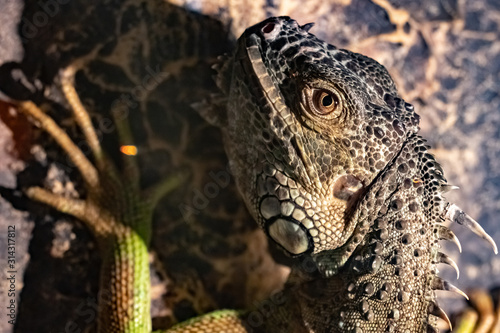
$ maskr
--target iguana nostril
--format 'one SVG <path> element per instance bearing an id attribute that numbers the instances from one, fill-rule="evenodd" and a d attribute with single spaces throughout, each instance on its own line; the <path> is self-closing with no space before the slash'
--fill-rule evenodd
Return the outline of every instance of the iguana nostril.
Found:
<path id="1" fill-rule="evenodd" d="M 272 32 L 274 30 L 275 26 L 275 24 L 273 23 L 268 23 L 262 28 L 262 32 L 267 34 L 268 33 Z"/>

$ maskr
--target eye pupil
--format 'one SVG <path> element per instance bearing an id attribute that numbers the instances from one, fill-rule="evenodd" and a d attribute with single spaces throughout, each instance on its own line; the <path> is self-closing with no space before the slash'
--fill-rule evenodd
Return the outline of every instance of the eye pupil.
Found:
<path id="1" fill-rule="evenodd" d="M 322 101 L 321 101 L 323 106 L 325 107 L 329 107 L 333 105 L 334 102 L 332 96 L 330 94 L 326 94 L 328 95 L 323 96 Z"/>
<path id="2" fill-rule="evenodd" d="M 323 88 L 314 88 L 305 90 L 304 97 L 308 107 L 309 111 L 318 116 L 322 116 L 337 117 L 341 114 L 342 110 L 342 101 L 341 96 L 334 90 L 327 89 Z"/>
<path id="3" fill-rule="evenodd" d="M 330 113 L 336 110 L 339 104 L 339 100 L 337 96 L 333 93 L 329 91 L 325 90 L 320 90 L 315 93 L 315 95 L 314 102 L 315 106 L 319 112 L 325 114 Z"/>

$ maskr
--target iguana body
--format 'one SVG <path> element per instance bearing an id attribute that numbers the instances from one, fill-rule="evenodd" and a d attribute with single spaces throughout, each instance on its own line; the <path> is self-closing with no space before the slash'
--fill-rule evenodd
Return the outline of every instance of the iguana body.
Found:
<path id="1" fill-rule="evenodd" d="M 227 96 L 227 105 L 202 112 L 207 119 L 221 128 L 225 138 L 225 145 L 237 183 L 251 213 L 268 235 L 296 259 L 283 297 L 243 314 L 229 311 L 208 315 L 174 328 L 170 332 L 247 332 L 421 332 L 435 329 L 435 316 L 443 316 L 435 302 L 434 289 L 454 289 L 436 276 L 436 264 L 451 261 L 439 251 L 438 239 L 454 239 L 453 233 L 440 224 L 446 216 L 480 229 L 473 221 L 442 198 L 441 193 L 448 189 L 440 168 L 417 133 L 418 117 L 411 106 L 399 97 L 390 77 L 382 66 L 369 58 L 332 47 L 308 33 L 310 25 L 302 26 L 286 17 L 269 19 L 247 30 L 240 39 L 236 53 L 221 66 L 218 83 Z M 96 163 L 94 168 L 62 132 L 29 102 L 20 107 L 37 119 L 68 153 L 82 174 L 87 186 L 87 200 L 79 201 L 53 196 L 41 189 L 28 190 L 28 195 L 86 221 L 100 240 L 105 258 L 100 288 L 111 285 L 110 303 L 100 304 L 100 332 L 146 332 L 150 330 L 147 263 L 146 259 L 152 210 L 157 199 L 177 182 L 172 181 L 158 186 L 156 190 L 141 192 L 135 181 L 136 165 L 125 162 L 125 176 L 120 176 L 95 143 L 93 129 L 76 102 L 72 102 L 76 117 L 93 150 Z M 121 138 L 128 139 L 125 127 Z"/>
<path id="2" fill-rule="evenodd" d="M 402 100 L 385 68 L 370 58 L 331 46 L 307 32 L 312 25 L 299 26 L 296 21 L 283 17 L 269 19 L 248 29 L 239 40 L 237 50 L 219 69 L 218 85 L 227 96 L 226 111 L 213 108 L 204 113 L 206 119 L 222 129 L 225 145 L 238 186 L 252 215 L 271 238 L 296 259 L 282 304 L 273 304 L 255 330 L 265 332 L 421 332 L 435 329 L 435 316 L 447 318 L 437 305 L 434 290 L 457 290 L 436 275 L 438 263 L 455 264 L 439 250 L 438 240 L 456 238 L 442 223 L 447 216 L 456 221 L 453 209 L 441 195 L 449 189 L 440 166 L 428 151 L 425 141 L 417 135 L 419 119 L 412 106 Z M 246 320 L 252 326 L 250 312 Z"/>

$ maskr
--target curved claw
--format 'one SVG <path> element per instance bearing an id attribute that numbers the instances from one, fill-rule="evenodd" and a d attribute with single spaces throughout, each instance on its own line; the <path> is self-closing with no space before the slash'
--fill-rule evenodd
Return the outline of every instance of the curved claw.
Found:
<path id="1" fill-rule="evenodd" d="M 469 297 L 461 290 L 452 284 L 447 281 L 444 280 L 439 277 L 435 277 L 433 280 L 432 285 L 432 289 L 434 290 L 438 290 L 449 291 L 454 292 L 462 296 L 468 300 L 469 300 Z"/>
<path id="2" fill-rule="evenodd" d="M 455 261 L 445 254 L 441 252 L 438 252 L 437 256 L 437 260 L 436 263 L 442 263 L 447 264 L 454 268 L 456 272 L 457 276 L 457 279 L 459 279 L 459 274 L 460 274 L 458 266 Z"/>
<path id="3" fill-rule="evenodd" d="M 458 238 L 451 230 L 444 226 L 440 226 L 439 229 L 439 239 L 442 240 L 447 240 L 451 241 L 456 244 L 457 248 L 461 254 L 462 250 L 461 244 Z"/>
<path id="4" fill-rule="evenodd" d="M 455 234 L 451 235 L 453 236 L 451 240 L 451 241 L 455 243 L 458 248 L 460 254 L 461 252 L 462 254 L 462 249 L 461 244 L 458 238 Z"/>
<path id="5" fill-rule="evenodd" d="M 447 207 L 446 217 L 451 221 L 465 226 L 475 233 L 477 235 L 489 242 L 493 249 L 495 254 L 498 254 L 498 249 L 496 244 L 492 237 L 485 232 L 478 222 L 464 212 L 464 211 L 454 204 L 452 204 Z"/>
<path id="6" fill-rule="evenodd" d="M 458 186 L 445 184 L 440 186 L 440 190 L 444 193 L 450 192 L 450 191 L 454 190 L 458 190 L 459 188 Z"/>
<path id="7" fill-rule="evenodd" d="M 443 310 L 437 303 L 433 301 L 433 302 L 430 303 L 429 308 L 429 314 L 433 315 L 440 318 L 446 322 L 448 325 L 451 332 L 452 330 L 452 325 L 447 315 Z"/>

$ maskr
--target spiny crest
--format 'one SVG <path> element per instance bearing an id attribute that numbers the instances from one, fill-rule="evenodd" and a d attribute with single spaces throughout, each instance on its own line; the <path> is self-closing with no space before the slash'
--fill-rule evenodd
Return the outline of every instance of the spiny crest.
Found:
<path id="1" fill-rule="evenodd" d="M 230 62 L 231 58 L 227 53 L 218 57 L 216 63 L 211 68 L 216 71 L 217 74 L 214 76 L 214 80 L 217 86 L 226 96 L 229 92 L 230 79 L 227 72 L 231 64 Z"/>
<path id="2" fill-rule="evenodd" d="M 440 223 L 446 219 L 465 226 L 489 243 L 497 255 L 497 247 L 493 239 L 484 230 L 479 224 L 455 204 L 447 203 L 442 194 L 459 188 L 446 183 L 441 166 L 437 163 L 432 155 L 423 150 L 420 154 L 423 161 L 424 178 L 428 191 L 425 192 L 427 210 L 430 214 L 430 221 L 434 221 L 431 227 L 433 228 L 436 240 L 448 240 L 454 242 L 461 253 L 462 249 L 459 240 L 451 230 Z M 443 290 L 457 293 L 468 299 L 467 295 L 448 281 L 443 280 L 439 277 L 435 275 L 430 277 L 430 286 L 432 290 Z M 447 316 L 437 303 L 434 294 L 431 294 L 429 301 L 428 313 L 445 321 L 451 330 L 451 324 Z M 437 264 L 442 263 L 447 264 L 454 268 L 459 279 L 459 272 L 458 267 L 454 261 L 444 253 L 437 251 L 433 256 L 432 264 Z M 423 148 L 427 149 L 428 145 Z"/>
<path id="3" fill-rule="evenodd" d="M 227 95 L 229 94 L 230 84 L 230 76 L 231 56 L 225 54 L 218 57 L 216 63 L 212 65 L 212 69 L 217 72 L 213 77 L 214 81 L 219 89 L 221 93 L 212 94 L 204 100 L 200 102 L 196 102 L 191 105 L 207 122 L 214 126 L 223 127 L 227 125 L 227 116 L 225 110 L 225 105 L 227 102 Z"/>
<path id="4" fill-rule="evenodd" d="M 443 215 L 449 220 L 468 227 L 471 231 L 487 241 L 492 247 L 496 255 L 498 253 L 497 246 L 493 239 L 489 236 L 479 224 L 462 210 L 454 204 L 447 204 Z M 431 286 L 432 290 L 442 290 L 454 292 L 464 297 L 468 300 L 468 296 L 462 291 L 449 282 L 444 280 L 437 276 L 432 277 Z M 434 296 L 429 307 L 429 314 L 436 316 L 446 321 L 450 329 L 452 329 L 451 323 L 443 310 L 438 305 Z M 453 232 L 446 227 L 441 225 L 437 230 L 438 238 L 452 241 L 456 243 L 461 253 L 461 247 L 457 237 L 455 236 Z M 453 267 L 457 273 L 457 280 L 459 277 L 459 271 L 455 262 L 444 253 L 438 252 L 433 262 L 434 264 L 441 263 L 447 264 Z"/>

